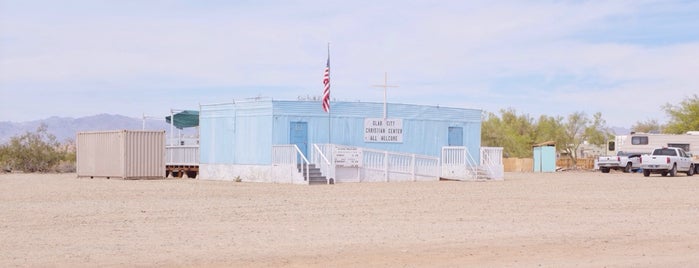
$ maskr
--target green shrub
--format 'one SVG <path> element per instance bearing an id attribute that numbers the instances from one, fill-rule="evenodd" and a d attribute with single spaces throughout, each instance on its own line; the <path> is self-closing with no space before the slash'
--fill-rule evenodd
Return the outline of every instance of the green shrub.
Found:
<path id="1" fill-rule="evenodd" d="M 14 137 L 6 144 L 0 146 L 0 168 L 6 169 L 19 170 L 26 172 L 45 172 L 65 170 L 71 170 L 70 165 L 75 163 L 75 157 L 74 146 L 64 145 L 56 141 L 56 137 L 47 132 L 47 125 L 41 124 L 35 132 L 27 132 L 19 136 Z M 59 168 L 59 164 L 64 165 Z"/>

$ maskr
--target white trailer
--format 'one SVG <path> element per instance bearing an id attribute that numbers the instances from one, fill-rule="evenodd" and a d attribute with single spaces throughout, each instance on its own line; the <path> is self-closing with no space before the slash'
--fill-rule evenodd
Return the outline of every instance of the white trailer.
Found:
<path id="1" fill-rule="evenodd" d="M 607 155 L 615 155 L 619 152 L 647 154 L 651 154 L 654 149 L 662 147 L 674 147 L 681 148 L 686 152 L 691 154 L 695 169 L 695 174 L 699 169 L 699 131 L 690 131 L 685 134 L 661 134 L 639 133 L 634 133 L 627 135 L 620 135 L 616 136 L 614 141 L 609 141 L 607 151 Z"/>

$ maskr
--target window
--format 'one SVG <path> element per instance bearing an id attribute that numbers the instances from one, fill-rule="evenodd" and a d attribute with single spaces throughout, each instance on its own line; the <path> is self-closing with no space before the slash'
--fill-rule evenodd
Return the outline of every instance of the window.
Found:
<path id="1" fill-rule="evenodd" d="M 610 151 L 614 151 L 615 149 L 615 142 L 613 141 L 609 141 L 608 146 L 608 150 Z"/>
<path id="2" fill-rule="evenodd" d="M 633 137 L 632 138 L 632 142 L 631 140 L 632 145 L 647 145 L 648 143 L 648 136 L 635 136 Z"/>
<path id="3" fill-rule="evenodd" d="M 653 155 L 657 155 L 672 156 L 677 156 L 677 151 L 673 149 L 665 148 L 661 148 L 663 149 L 655 149 L 653 153 Z"/>
<path id="4" fill-rule="evenodd" d="M 690 151 L 689 144 L 682 144 L 672 143 L 668 143 L 668 147 L 672 147 L 681 148 L 685 151 L 688 152 Z"/>

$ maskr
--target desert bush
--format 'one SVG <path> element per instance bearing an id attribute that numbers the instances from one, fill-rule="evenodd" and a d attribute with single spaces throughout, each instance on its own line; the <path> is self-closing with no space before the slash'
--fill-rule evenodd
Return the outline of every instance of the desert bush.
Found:
<path id="1" fill-rule="evenodd" d="M 62 160 L 54 167 L 52 171 L 59 173 L 72 173 L 76 172 L 76 165 L 75 161 L 66 161 Z"/>
<path id="2" fill-rule="evenodd" d="M 75 153 L 65 149 L 70 146 L 61 146 L 61 143 L 57 142 L 55 136 L 48 133 L 46 124 L 41 124 L 35 132 L 27 132 L 19 136 L 14 137 L 6 144 L 0 146 L 0 167 L 15 170 L 20 170 L 26 172 L 45 172 L 56 171 L 59 163 L 64 162 L 75 162 Z M 70 169 L 64 167 L 63 169 Z"/>

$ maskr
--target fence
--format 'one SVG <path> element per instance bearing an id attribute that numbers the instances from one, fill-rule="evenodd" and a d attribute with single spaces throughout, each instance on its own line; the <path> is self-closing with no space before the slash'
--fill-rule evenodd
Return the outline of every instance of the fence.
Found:
<path id="1" fill-rule="evenodd" d="M 504 172 L 533 172 L 533 158 L 503 158 Z M 577 169 L 585 169 L 589 170 L 594 169 L 595 158 L 581 158 L 577 160 Z M 572 159 L 568 158 L 560 158 L 556 160 L 556 167 L 569 169 L 573 168 Z"/>
<path id="2" fill-rule="evenodd" d="M 533 172 L 533 159 L 531 158 L 505 158 L 503 159 L 504 171 L 507 172 Z"/>
<path id="3" fill-rule="evenodd" d="M 594 165 L 596 158 L 579 158 L 578 157 L 576 167 L 577 165 L 577 169 L 585 169 L 590 170 L 594 169 Z M 560 168 L 568 168 L 566 169 L 576 168 L 574 167 L 572 159 L 568 158 L 558 158 L 556 161 L 556 166 Z"/>

